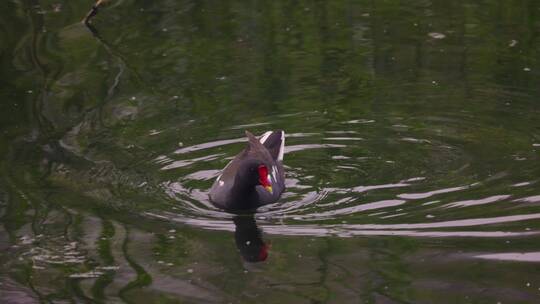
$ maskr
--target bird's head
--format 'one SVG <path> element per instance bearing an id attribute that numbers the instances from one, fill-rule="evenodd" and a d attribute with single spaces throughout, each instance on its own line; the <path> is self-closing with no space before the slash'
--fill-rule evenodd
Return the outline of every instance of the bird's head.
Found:
<path id="1" fill-rule="evenodd" d="M 251 184 L 255 186 L 260 185 L 268 192 L 273 193 L 271 173 L 273 169 L 272 163 L 273 161 L 267 149 L 258 140 L 255 136 L 246 130 L 246 135 L 248 138 L 248 143 L 243 156 L 245 158 L 244 167 L 247 172 L 247 177 Z"/>
<path id="2" fill-rule="evenodd" d="M 272 187 L 271 169 L 271 165 L 259 159 L 251 159 L 244 162 L 243 168 L 239 171 L 244 171 L 242 178 L 247 181 L 249 185 L 254 187 L 259 185 L 263 187 L 267 191 L 271 194 L 273 190 Z"/>

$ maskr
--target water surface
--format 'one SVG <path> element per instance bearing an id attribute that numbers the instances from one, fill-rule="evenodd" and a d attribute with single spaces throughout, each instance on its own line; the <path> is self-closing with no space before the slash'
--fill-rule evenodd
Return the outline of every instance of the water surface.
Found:
<path id="1" fill-rule="evenodd" d="M 424 1 L 296 2 L 113 1 L 94 18 L 94 33 L 80 23 L 92 1 L 5 1 L 0 4 L 1 21 L 0 152 L 0 298 L 6 303 L 50 302 L 219 303 L 540 303 L 540 39 L 540 2 L 456 1 L 449 3 Z M 208 191 L 219 170 L 245 146 L 244 129 L 259 134 L 278 127 L 288 132 L 285 160 L 287 189 L 280 201 L 262 208 L 253 216 L 234 216 L 214 208 L 208 199 Z"/>

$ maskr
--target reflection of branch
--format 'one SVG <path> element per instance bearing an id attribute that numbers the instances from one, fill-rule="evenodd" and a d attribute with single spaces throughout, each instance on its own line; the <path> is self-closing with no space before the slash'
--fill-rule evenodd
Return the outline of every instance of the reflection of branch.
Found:
<path id="1" fill-rule="evenodd" d="M 140 75 L 134 68 L 130 68 L 125 57 L 102 37 L 97 29 L 92 24 L 87 22 L 83 20 L 85 25 L 92 34 L 95 39 L 103 46 L 106 51 L 111 57 L 116 59 L 118 63 L 118 73 L 114 77 L 113 82 L 107 91 L 107 94 L 103 100 L 98 106 L 98 117 L 100 125 L 104 125 L 102 118 L 101 110 L 106 103 L 111 100 L 117 87 L 119 86 L 120 78 L 126 69 L 129 69 L 140 83 L 144 83 Z M 98 6 L 98 4 L 108 0 L 99 0 L 94 7 Z M 87 17 L 92 15 L 94 8 L 89 13 Z"/>
<path id="2" fill-rule="evenodd" d="M 118 72 L 114 78 L 113 82 L 109 88 L 108 88 L 106 97 L 103 100 L 97 107 L 98 114 L 98 118 L 101 125 L 103 125 L 101 110 L 106 103 L 111 100 L 116 89 L 119 83 L 120 78 L 124 71 L 126 66 L 126 61 L 124 57 L 117 51 L 115 51 L 111 45 L 101 37 L 97 29 L 91 24 L 84 21 L 86 26 L 92 34 L 103 46 L 107 52 L 110 56 L 117 59 L 119 68 Z M 97 6 L 100 1 L 98 1 L 94 7 Z M 91 16 L 92 10 L 87 16 Z M 137 72 L 133 73 L 138 76 Z"/>
<path id="3" fill-rule="evenodd" d="M 107 52 L 113 57 L 117 58 L 120 63 L 119 68 L 119 72 L 115 77 L 112 85 L 108 90 L 107 99 L 111 99 L 113 94 L 116 87 L 118 86 L 120 77 L 124 71 L 126 64 L 126 60 L 119 52 L 114 50 L 111 45 L 108 44 L 100 35 L 96 28 L 92 24 L 86 24 L 87 28 L 91 31 L 93 35 L 104 47 Z M 137 76 L 139 76 L 135 70 L 134 73 Z M 140 81 L 140 77 L 139 78 Z"/>
<path id="4" fill-rule="evenodd" d="M 142 288 L 151 284 L 152 282 L 152 278 L 150 274 L 140 265 L 128 251 L 130 239 L 130 236 L 132 233 L 127 226 L 124 226 L 125 231 L 125 235 L 124 240 L 122 246 L 122 252 L 123 256 L 128 263 L 131 268 L 136 271 L 136 276 L 134 280 L 130 281 L 120 289 L 118 293 L 119 297 L 127 303 L 129 302 L 126 296 L 126 293 L 136 288 Z"/>
<path id="5" fill-rule="evenodd" d="M 91 9 L 87 14 L 82 21 L 84 24 L 89 25 L 90 22 L 93 17 L 98 13 L 98 9 L 101 5 L 107 1 L 108 0 L 97 0 L 95 4 L 93 5 Z"/>
<path id="6" fill-rule="evenodd" d="M 108 93 L 107 98 L 111 98 L 115 88 L 118 86 L 120 76 L 124 72 L 125 68 L 129 69 L 140 83 L 143 83 L 142 79 L 140 75 L 134 68 L 130 68 L 125 57 L 117 50 L 111 45 L 100 35 L 98 30 L 90 23 L 86 22 L 86 17 L 83 21 L 85 25 L 92 34 L 103 46 L 107 52 L 110 56 L 116 58 L 119 62 L 120 67 L 119 72 L 116 76 L 113 85 L 108 89 Z M 92 9 L 87 16 L 87 17 L 91 15 L 94 9 L 99 3 L 103 3 L 108 0 L 98 0 Z"/>
<path id="7" fill-rule="evenodd" d="M 97 38 L 101 41 L 102 40 L 100 36 L 98 31 L 97 30 L 92 24 L 88 23 L 85 22 L 86 27 L 88 28 L 93 35 L 93 36 Z"/>

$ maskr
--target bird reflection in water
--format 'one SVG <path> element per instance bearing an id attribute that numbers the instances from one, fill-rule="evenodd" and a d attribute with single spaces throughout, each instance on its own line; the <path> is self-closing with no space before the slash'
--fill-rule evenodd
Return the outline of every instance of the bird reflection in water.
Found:
<path id="1" fill-rule="evenodd" d="M 251 213 L 250 215 L 236 215 L 233 219 L 235 226 L 235 239 L 236 245 L 243 259 L 247 262 L 255 263 L 264 261 L 267 259 L 270 246 L 263 241 L 262 236 L 262 232 L 257 225 L 254 217 Z"/>

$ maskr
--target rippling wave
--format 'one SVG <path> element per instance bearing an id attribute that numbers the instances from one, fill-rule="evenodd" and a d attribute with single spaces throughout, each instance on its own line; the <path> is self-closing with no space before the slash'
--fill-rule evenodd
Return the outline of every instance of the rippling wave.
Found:
<path id="1" fill-rule="evenodd" d="M 421 237 L 513 237 L 539 234 L 539 230 L 527 228 L 527 222 L 540 218 L 540 213 L 527 210 L 518 203 L 538 202 L 538 195 L 522 195 L 523 191 L 511 191 L 524 186 L 527 192 L 534 191 L 535 180 L 513 183 L 520 173 L 516 170 L 478 176 L 468 169 L 477 161 L 467 142 L 456 142 L 454 138 L 445 138 L 440 135 L 429 139 L 422 139 L 430 130 L 407 130 L 408 126 L 404 124 L 386 126 L 377 119 L 361 118 L 344 122 L 350 129 L 336 129 L 318 133 L 305 132 L 288 134 L 285 158 L 287 190 L 279 202 L 259 208 L 256 218 L 265 233 L 274 234 L 348 237 L 358 235 L 403 235 Z M 233 230 L 232 216 L 215 208 L 208 199 L 208 189 L 222 166 L 242 149 L 244 138 L 228 138 L 199 143 L 157 156 L 153 161 L 162 170 L 173 172 L 179 178 L 161 182 L 159 189 L 171 200 L 168 208 L 145 212 L 145 216 L 215 230 Z M 377 138 L 367 129 L 356 127 L 365 125 L 388 130 L 388 137 Z M 266 122 L 229 128 L 235 130 L 249 127 L 272 126 Z M 391 153 L 379 154 L 387 149 Z M 387 183 L 375 183 L 378 179 Z"/>
<path id="2" fill-rule="evenodd" d="M 0 120 L 0 301 L 58 303 L 247 303 L 277 301 L 285 303 L 540 303 L 538 264 L 540 260 L 540 165 L 538 34 L 538 1 L 521 5 L 508 1 L 399 1 L 252 1 L 112 1 L 101 9 L 91 28 L 79 23 L 93 1 L 2 1 Z M 288 134 L 285 161 L 287 190 L 277 203 L 261 207 L 254 216 L 234 216 L 215 208 L 208 199 L 208 190 L 221 169 L 245 146 L 244 128 L 258 134 L 270 129 L 284 129 Z"/>

